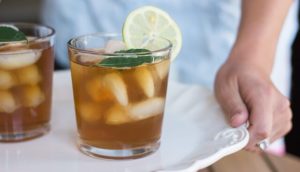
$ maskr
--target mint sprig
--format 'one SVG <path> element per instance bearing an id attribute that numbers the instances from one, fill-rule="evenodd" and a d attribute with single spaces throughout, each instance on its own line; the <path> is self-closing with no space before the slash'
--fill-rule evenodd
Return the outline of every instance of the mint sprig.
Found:
<path id="1" fill-rule="evenodd" d="M 130 50 L 126 50 L 116 51 L 115 54 L 117 55 L 103 60 L 99 63 L 95 65 L 97 66 L 106 67 L 133 67 L 141 65 L 145 63 L 151 63 L 157 60 L 163 58 L 159 56 L 152 56 L 150 51 L 146 49 L 128 49 Z"/>
<path id="2" fill-rule="evenodd" d="M 27 41 L 26 35 L 24 33 L 13 28 L 8 26 L 0 26 L 0 42 L 8 42 L 23 41 Z"/>

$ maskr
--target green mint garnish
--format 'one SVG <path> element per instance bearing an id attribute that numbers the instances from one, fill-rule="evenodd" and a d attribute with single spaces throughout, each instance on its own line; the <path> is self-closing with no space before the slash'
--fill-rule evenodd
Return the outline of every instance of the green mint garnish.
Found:
<path id="1" fill-rule="evenodd" d="M 152 56 L 150 51 L 146 49 L 131 49 L 127 50 L 115 51 L 116 56 L 102 60 L 100 63 L 96 64 L 97 66 L 108 67 L 132 67 L 141 65 L 145 63 L 151 63 L 161 58 L 160 56 Z"/>
<path id="2" fill-rule="evenodd" d="M 0 26 L 0 42 L 6 42 L 23 41 L 27 41 L 26 35 L 20 31 L 14 29 L 14 28 L 7 26 Z"/>
<path id="3" fill-rule="evenodd" d="M 127 53 L 140 54 L 149 54 L 152 52 L 150 50 L 144 49 L 130 49 L 126 50 L 122 50 L 114 52 L 116 53 L 122 53 L 127 54 L 125 53 L 129 54 Z"/>

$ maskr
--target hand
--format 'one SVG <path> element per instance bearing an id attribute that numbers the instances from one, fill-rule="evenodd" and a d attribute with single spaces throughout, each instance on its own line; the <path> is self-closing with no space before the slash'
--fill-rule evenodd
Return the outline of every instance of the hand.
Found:
<path id="1" fill-rule="evenodd" d="M 233 127 L 237 127 L 243 124 L 248 120 L 250 125 L 248 129 L 250 134 L 250 140 L 245 150 L 258 151 L 256 144 L 262 140 L 268 138 L 272 142 L 288 133 L 292 126 L 291 120 L 292 116 L 289 100 L 278 91 L 270 79 L 270 74 L 262 67 L 263 65 L 257 65 L 250 60 L 246 60 L 245 58 L 230 58 L 220 69 L 217 75 L 215 83 L 215 91 L 216 97 L 227 117 L 231 126 Z"/>

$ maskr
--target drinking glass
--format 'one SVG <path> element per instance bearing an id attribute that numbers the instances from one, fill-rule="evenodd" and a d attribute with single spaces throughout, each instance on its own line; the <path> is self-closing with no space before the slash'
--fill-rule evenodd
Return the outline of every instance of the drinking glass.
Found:
<path id="1" fill-rule="evenodd" d="M 5 23 L 6 25 L 10 25 L 17 28 L 25 34 L 28 41 L 4 42 L 0 42 L 0 141 L 7 142 L 20 141 L 38 137 L 48 132 L 50 127 L 49 125 L 51 106 L 52 80 L 54 61 L 53 47 L 55 31 L 49 27 L 35 24 L 23 23 Z"/>
<path id="2" fill-rule="evenodd" d="M 76 115 L 79 140 L 79 149 L 83 152 L 91 156 L 118 159 L 142 157 L 155 151 L 159 148 L 163 116 L 164 112 L 170 62 L 170 53 L 172 45 L 168 40 L 161 38 L 153 41 L 147 49 L 150 50 L 146 53 L 139 53 L 135 54 L 123 53 L 126 49 L 119 34 L 107 34 L 97 33 L 77 37 L 70 40 L 68 44 Z M 121 60 L 115 64 L 102 66 L 101 62 L 108 59 Z M 141 64 L 130 64 L 138 62 L 136 57 L 147 59 L 151 58 L 151 60 Z M 121 58 L 135 58 L 125 62 Z"/>

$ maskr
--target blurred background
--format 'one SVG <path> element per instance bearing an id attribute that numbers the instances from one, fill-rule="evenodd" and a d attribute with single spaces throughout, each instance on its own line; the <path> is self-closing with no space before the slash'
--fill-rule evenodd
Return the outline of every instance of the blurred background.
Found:
<path id="1" fill-rule="evenodd" d="M 286 140 L 286 147 L 288 152 L 292 154 L 296 155 L 300 157 L 300 101 L 300 36 L 299 31 L 293 45 L 292 52 L 293 50 L 291 64 L 292 62 L 292 90 L 290 95 L 292 103 L 292 109 L 294 114 L 293 123 L 293 130 L 287 135 Z M 0 22 L 25 22 L 38 23 L 45 24 L 45 18 L 42 18 L 42 9 L 44 1 L 42 0 L 0 0 Z M 61 66 L 60 66 L 56 62 L 55 68 L 58 70 L 66 68 Z M 78 15 L 75 11 L 73 15 Z"/>
<path id="2" fill-rule="evenodd" d="M 29 22 L 40 23 L 41 21 L 40 15 L 42 13 L 40 12 L 43 1 L 44 0 L 0 0 L 1 5 L 0 6 L 0 21 L 3 22 L 17 22 L 15 21 Z"/>

